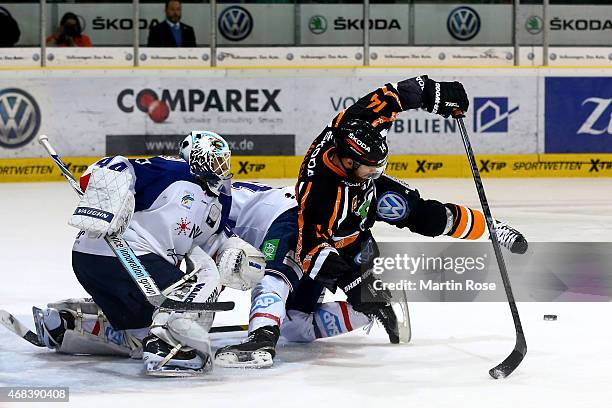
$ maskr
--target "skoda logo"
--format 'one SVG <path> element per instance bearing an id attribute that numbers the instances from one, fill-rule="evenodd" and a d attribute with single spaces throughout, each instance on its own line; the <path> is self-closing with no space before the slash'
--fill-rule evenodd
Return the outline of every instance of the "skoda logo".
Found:
<path id="1" fill-rule="evenodd" d="M 542 19 L 538 16 L 531 16 L 526 20 L 525 27 L 528 32 L 533 35 L 540 34 L 538 33 L 542 32 L 543 27 L 543 23 Z"/>
<path id="2" fill-rule="evenodd" d="M 220 33 L 227 39 L 231 41 L 240 41 L 246 38 L 251 32 L 253 28 L 253 19 L 250 13 L 244 8 L 237 6 L 231 6 L 224 10 L 219 17 L 218 25 Z"/>
<path id="3" fill-rule="evenodd" d="M 7 148 L 17 148 L 30 142 L 36 135 L 39 129 L 41 121 L 40 109 L 32 96 L 22 90 L 14 88 L 0 90 L 0 146 Z"/>
<path id="4" fill-rule="evenodd" d="M 309 30 L 314 34 L 320 34 L 324 33 L 327 29 L 327 21 L 324 16 L 319 15 L 315 15 L 310 18 L 309 23 Z"/>
<path id="5" fill-rule="evenodd" d="M 451 36 L 457 40 L 466 41 L 473 39 L 479 32 L 481 25 L 480 17 L 476 11 L 469 7 L 463 6 L 454 9 L 450 14 L 447 21 L 447 28 Z"/>

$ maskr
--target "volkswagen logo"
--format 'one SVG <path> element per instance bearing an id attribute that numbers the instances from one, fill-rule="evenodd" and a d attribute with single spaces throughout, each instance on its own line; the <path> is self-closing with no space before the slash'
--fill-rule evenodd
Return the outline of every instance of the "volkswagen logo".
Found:
<path id="1" fill-rule="evenodd" d="M 22 90 L 13 88 L 0 90 L 0 146 L 7 148 L 17 148 L 30 142 L 36 135 L 40 127 L 41 119 L 40 109 L 32 96 Z"/>
<path id="2" fill-rule="evenodd" d="M 462 41 L 467 41 L 473 39 L 479 32 L 481 25 L 481 21 L 479 15 L 473 8 L 462 6 L 451 11 L 447 21 L 447 28 L 451 36 L 457 40 Z"/>
<path id="3" fill-rule="evenodd" d="M 223 37 L 231 41 L 240 41 L 246 38 L 251 32 L 253 28 L 253 19 L 250 13 L 244 8 L 237 6 L 232 6 L 227 8 L 220 14 L 218 24 L 219 30 Z"/>

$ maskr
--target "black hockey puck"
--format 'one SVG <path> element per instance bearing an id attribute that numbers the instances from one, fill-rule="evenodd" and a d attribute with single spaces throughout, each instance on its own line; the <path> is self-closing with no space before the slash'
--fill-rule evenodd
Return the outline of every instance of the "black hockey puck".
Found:
<path id="1" fill-rule="evenodd" d="M 544 320 L 551 321 L 556 321 L 557 319 L 557 315 L 547 314 L 545 315 L 544 316 Z"/>

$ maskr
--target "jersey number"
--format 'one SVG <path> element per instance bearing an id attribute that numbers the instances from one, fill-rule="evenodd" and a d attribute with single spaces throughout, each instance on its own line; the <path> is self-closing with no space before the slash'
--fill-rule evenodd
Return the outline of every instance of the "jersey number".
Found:
<path id="1" fill-rule="evenodd" d="M 118 163 L 111 165 L 111 166 L 107 168 L 114 171 L 120 172 L 124 171 L 128 167 L 126 163 L 122 162 L 118 162 Z M 97 166 L 101 168 L 106 167 L 111 162 L 114 157 L 106 157 L 97 162 L 96 165 Z"/>

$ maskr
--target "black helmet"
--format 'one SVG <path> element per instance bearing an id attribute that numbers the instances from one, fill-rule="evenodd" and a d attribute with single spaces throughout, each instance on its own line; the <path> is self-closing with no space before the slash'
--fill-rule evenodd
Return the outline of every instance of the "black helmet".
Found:
<path id="1" fill-rule="evenodd" d="M 339 127 L 334 129 L 335 140 L 338 156 L 350 158 L 361 164 L 369 166 L 380 166 L 386 162 L 388 154 L 388 148 L 385 137 L 368 122 L 360 119 L 351 119 Z"/>

